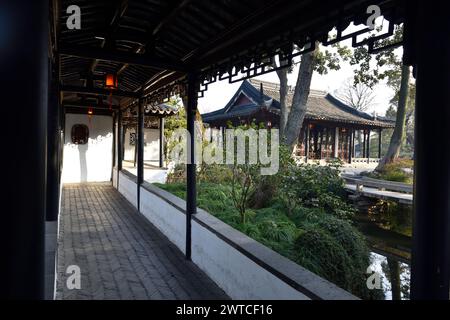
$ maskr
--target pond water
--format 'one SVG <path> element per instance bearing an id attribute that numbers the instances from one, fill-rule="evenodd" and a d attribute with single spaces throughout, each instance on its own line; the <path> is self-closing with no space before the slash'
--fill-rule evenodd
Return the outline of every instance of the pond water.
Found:
<path id="1" fill-rule="evenodd" d="M 382 288 L 385 294 L 385 300 L 409 300 L 410 274 L 410 266 L 407 264 L 371 251 L 371 259 L 372 263 L 370 267 L 373 271 L 381 275 L 381 280 Z"/>
<path id="2" fill-rule="evenodd" d="M 361 212 L 355 216 L 356 227 L 364 234 L 371 249 L 371 270 L 378 273 L 381 277 L 381 281 L 386 300 L 404 300 L 409 299 L 410 277 L 411 239 L 411 228 L 412 222 L 411 215 L 412 207 L 399 206 L 395 204 L 378 203 L 376 206 L 370 208 L 365 212 Z"/>

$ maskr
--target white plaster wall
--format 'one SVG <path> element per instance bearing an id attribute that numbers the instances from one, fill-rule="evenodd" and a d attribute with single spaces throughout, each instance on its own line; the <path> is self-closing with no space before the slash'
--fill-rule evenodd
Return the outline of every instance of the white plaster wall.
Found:
<path id="1" fill-rule="evenodd" d="M 107 181 L 111 181 L 112 163 L 112 146 L 113 142 L 112 125 L 112 117 L 108 116 L 92 116 L 91 122 L 86 114 L 66 114 L 65 136 L 64 155 L 62 179 L 63 183 L 96 182 Z M 89 128 L 89 140 L 87 144 L 83 145 L 76 145 L 71 142 L 71 129 L 74 124 L 86 124 Z"/>
<path id="2" fill-rule="evenodd" d="M 135 148 L 136 146 L 130 144 L 130 137 L 131 133 L 135 133 L 136 130 L 133 128 L 127 128 L 126 132 L 125 130 L 124 141 L 124 156 L 123 160 L 132 161 L 134 161 Z"/>
<path id="3" fill-rule="evenodd" d="M 144 161 L 159 161 L 159 129 L 145 129 L 144 132 L 144 142 L 145 140 L 146 144 L 144 147 Z"/>
<path id="4" fill-rule="evenodd" d="M 144 161 L 159 161 L 159 129 L 144 129 L 144 140 L 146 144 L 144 147 Z M 135 150 L 135 146 L 130 144 L 130 135 L 135 132 L 135 128 L 130 128 L 126 130 L 125 134 L 124 147 L 125 147 L 124 160 L 130 161 L 134 161 Z"/>
<path id="5" fill-rule="evenodd" d="M 192 221 L 192 261 L 201 269 L 220 287 L 233 299 L 246 300 L 275 300 L 279 299 L 286 300 L 310 300 L 306 296 L 293 288 L 253 261 L 195 221 Z"/>
<path id="6" fill-rule="evenodd" d="M 168 203 L 152 193 L 141 187 L 141 213 L 155 226 L 173 243 L 183 252 L 185 252 L 186 220 L 186 216 L 181 212 Z"/>
<path id="7" fill-rule="evenodd" d="M 120 172 L 119 175 L 119 180 L 118 184 L 119 186 L 118 191 L 135 207 L 137 207 L 137 186 L 135 182 L 131 180 L 128 176 Z"/>

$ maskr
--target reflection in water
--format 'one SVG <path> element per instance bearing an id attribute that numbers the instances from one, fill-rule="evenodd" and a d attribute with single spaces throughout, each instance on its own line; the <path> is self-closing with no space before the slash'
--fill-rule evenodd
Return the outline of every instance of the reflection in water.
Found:
<path id="1" fill-rule="evenodd" d="M 379 273 L 382 277 L 383 288 L 386 300 L 400 300 L 409 299 L 410 275 L 410 270 L 409 263 L 411 255 L 412 211 L 412 207 L 392 202 L 379 200 L 376 204 L 364 210 L 360 207 L 360 212 L 355 217 L 355 221 L 358 228 L 365 236 L 372 251 L 371 256 L 372 265 L 371 269 Z"/>
<path id="2" fill-rule="evenodd" d="M 371 269 L 379 273 L 382 277 L 382 282 L 386 300 L 401 300 L 409 299 L 410 275 L 410 267 L 406 264 L 391 258 L 386 258 L 385 256 L 371 252 L 371 258 L 372 264 Z"/>

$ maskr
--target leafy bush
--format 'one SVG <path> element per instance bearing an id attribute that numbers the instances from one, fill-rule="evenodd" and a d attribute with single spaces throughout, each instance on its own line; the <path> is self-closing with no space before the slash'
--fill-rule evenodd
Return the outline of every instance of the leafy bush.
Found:
<path id="1" fill-rule="evenodd" d="M 232 180 L 232 170 L 226 165 L 213 164 L 209 165 L 205 164 L 202 164 L 198 173 L 198 182 L 214 183 L 219 184 L 229 184 Z"/>
<path id="2" fill-rule="evenodd" d="M 167 184 L 171 184 L 186 183 L 186 166 L 183 164 L 178 164 L 173 167 L 174 168 L 169 169 L 166 180 Z"/>
<path id="3" fill-rule="evenodd" d="M 278 221 L 271 219 L 265 219 L 258 223 L 257 226 L 260 231 L 262 236 L 269 240 L 276 241 L 286 241 L 290 242 L 294 240 L 298 232 L 298 231 L 294 223 L 285 221 Z"/>
<path id="4" fill-rule="evenodd" d="M 339 174 L 339 170 L 333 166 L 323 166 L 306 164 L 298 166 L 290 166 L 282 180 L 280 187 L 280 198 L 284 201 L 289 213 L 293 212 L 295 208 L 301 206 L 321 208 L 327 212 L 344 219 L 348 219 L 352 217 L 355 212 L 354 208 L 345 201 L 344 181 Z"/>
<path id="5" fill-rule="evenodd" d="M 351 259 L 346 253 L 345 249 L 329 234 L 325 231 L 321 229 L 306 225 L 300 232 L 299 236 L 295 242 L 295 246 L 297 250 L 297 262 L 301 265 L 313 272 L 333 282 L 344 289 L 350 290 L 352 280 L 352 276 L 350 270 L 353 270 Z"/>
<path id="6" fill-rule="evenodd" d="M 300 227 L 299 235 L 295 242 L 296 254 L 296 261 L 313 272 L 333 282 L 339 286 L 365 299 L 382 299 L 384 294 L 382 290 L 369 291 L 366 285 L 366 273 L 367 268 L 370 264 L 369 253 L 364 237 L 359 231 L 348 222 L 329 215 L 318 215 L 306 222 Z"/>
<path id="7" fill-rule="evenodd" d="M 295 162 L 291 155 L 290 149 L 286 146 L 282 144 L 279 148 L 279 170 L 277 174 L 265 176 L 261 176 L 257 179 L 254 190 L 252 192 L 249 197 L 249 201 L 248 205 L 252 208 L 258 209 L 270 206 L 270 205 L 278 195 L 280 191 L 279 187 L 281 183 L 284 176 L 289 173 L 288 171 L 291 166 L 295 166 Z"/>

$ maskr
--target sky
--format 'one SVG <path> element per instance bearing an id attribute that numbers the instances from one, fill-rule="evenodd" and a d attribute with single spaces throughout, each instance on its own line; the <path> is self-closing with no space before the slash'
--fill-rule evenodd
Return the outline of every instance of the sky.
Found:
<path id="1" fill-rule="evenodd" d="M 205 92 L 204 97 L 199 99 L 198 106 L 200 113 L 210 112 L 224 107 L 238 89 L 243 81 L 231 84 L 227 80 L 217 82 L 208 86 L 208 90 Z M 325 76 L 314 72 L 311 85 L 311 89 L 322 90 L 332 94 L 337 90 L 341 88 L 347 79 L 353 79 L 353 67 L 347 62 L 343 62 L 339 71 L 330 71 Z M 391 89 L 384 84 L 379 84 L 374 89 L 375 98 L 373 106 L 366 111 L 371 114 L 375 112 L 379 115 L 384 115 L 386 110 L 389 106 L 389 100 L 393 97 L 394 93 Z M 279 83 L 280 82 L 275 71 L 264 75 L 255 77 L 255 79 Z M 288 75 L 288 84 L 294 86 L 296 82 L 299 65 L 297 64 L 292 73 Z M 347 32 L 352 32 L 362 27 L 350 25 Z M 381 16 L 375 23 L 386 25 Z M 351 47 L 350 41 L 343 41 L 342 44 Z M 397 54 L 401 54 L 401 48 Z"/>

